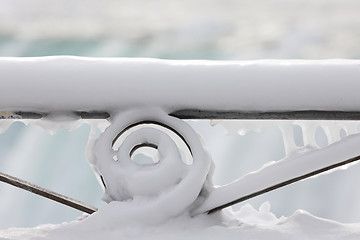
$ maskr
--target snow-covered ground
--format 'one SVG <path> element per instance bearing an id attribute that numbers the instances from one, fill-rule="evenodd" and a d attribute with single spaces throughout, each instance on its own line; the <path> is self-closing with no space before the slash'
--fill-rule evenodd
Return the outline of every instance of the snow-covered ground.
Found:
<path id="1" fill-rule="evenodd" d="M 246 205 L 236 212 L 229 210 L 209 216 L 205 215 L 192 218 L 186 215 L 168 221 L 160 225 L 152 226 L 153 225 L 131 224 L 117 212 L 116 222 L 108 222 L 109 216 L 109 211 L 116 211 L 125 212 L 133 207 L 118 203 L 110 204 L 94 215 L 78 222 L 67 223 L 59 225 L 43 225 L 33 229 L 10 229 L 1 232 L 1 235 L 10 239 L 81 239 L 142 239 L 194 239 L 198 240 L 221 239 L 227 239 L 231 240 L 240 239 L 265 239 L 288 240 L 319 239 L 334 239 L 355 240 L 360 238 L 360 224 L 341 224 L 333 221 L 317 218 L 306 212 L 301 210 L 297 211 L 291 216 L 287 218 L 278 218 L 270 212 L 270 204 L 266 202 L 257 210 L 250 205 Z"/>

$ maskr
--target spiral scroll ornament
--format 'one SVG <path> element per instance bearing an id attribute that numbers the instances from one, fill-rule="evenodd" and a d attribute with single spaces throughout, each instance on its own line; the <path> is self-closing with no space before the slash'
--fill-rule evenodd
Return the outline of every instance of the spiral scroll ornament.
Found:
<path id="1" fill-rule="evenodd" d="M 93 163 L 95 170 L 100 177 L 105 189 L 103 200 L 107 202 L 118 201 L 127 201 L 140 200 L 158 207 L 162 211 L 171 216 L 179 215 L 191 206 L 197 200 L 201 191 L 206 192 L 206 182 L 211 166 L 211 158 L 204 148 L 198 135 L 186 122 L 168 115 L 160 109 L 140 109 L 120 113 L 111 118 L 111 124 L 99 138 L 94 147 L 95 158 Z M 154 151 L 156 155 L 154 162 L 143 164 L 134 161 L 133 154 L 142 149 Z"/>

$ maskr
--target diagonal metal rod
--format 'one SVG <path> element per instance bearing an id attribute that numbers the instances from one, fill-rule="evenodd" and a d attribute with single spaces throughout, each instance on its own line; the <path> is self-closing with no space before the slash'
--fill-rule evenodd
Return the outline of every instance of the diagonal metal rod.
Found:
<path id="1" fill-rule="evenodd" d="M 97 208 L 88 205 L 79 201 L 70 198 L 65 196 L 41 187 L 35 185 L 25 181 L 9 175 L 0 172 L 0 181 L 7 183 L 14 186 L 25 190 L 44 197 L 55 201 L 73 208 L 86 213 L 91 214 L 97 211 Z"/>
<path id="2" fill-rule="evenodd" d="M 277 189 L 291 184 L 300 181 L 314 176 L 333 169 L 336 168 L 355 162 L 360 160 L 360 155 L 359 155 L 341 162 L 322 168 L 314 171 L 288 180 L 261 190 L 242 197 L 212 209 L 207 212 L 210 214 L 220 210 L 233 205 L 250 199 L 266 193 Z"/>

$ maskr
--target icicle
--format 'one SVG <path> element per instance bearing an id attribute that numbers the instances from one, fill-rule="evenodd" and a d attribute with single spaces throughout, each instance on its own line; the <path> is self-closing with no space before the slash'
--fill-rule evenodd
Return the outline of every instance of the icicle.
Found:
<path id="1" fill-rule="evenodd" d="M 343 128 L 345 131 L 347 135 L 348 136 L 354 134 L 356 134 L 358 132 L 357 129 L 357 122 L 352 121 L 348 121 L 343 123 Z"/>
<path id="2" fill-rule="evenodd" d="M 358 122 L 356 121 L 340 121 L 342 122 L 336 121 L 321 121 L 320 124 L 326 134 L 328 141 L 329 144 L 331 144 L 341 140 L 341 131 L 344 130 L 347 136 L 355 134 L 359 132 L 358 126 Z"/>
<path id="3" fill-rule="evenodd" d="M 329 145 L 338 141 L 341 140 L 340 135 L 341 127 L 334 122 L 327 121 L 323 121 L 321 125 L 327 137 Z"/>
<path id="4" fill-rule="evenodd" d="M 211 120 L 210 124 L 212 125 L 210 126 L 220 125 L 225 129 L 226 133 L 226 135 L 230 136 L 239 135 L 243 136 L 251 129 L 246 129 L 246 127 L 244 125 L 245 121 L 235 120 L 225 120 L 227 121 L 221 120 Z"/>
<path id="5" fill-rule="evenodd" d="M 303 121 L 299 123 L 299 124 L 302 129 L 303 133 L 303 139 L 305 148 L 306 147 L 314 148 L 318 148 L 318 147 L 315 140 L 315 136 L 316 130 L 318 126 L 316 123 L 313 123 L 309 121 Z"/>
<path id="6" fill-rule="evenodd" d="M 226 131 L 226 135 L 232 136 L 234 135 L 238 135 L 242 136 L 246 135 L 249 131 L 254 131 L 257 133 L 261 132 L 263 129 L 271 125 L 273 121 L 255 120 L 212 120 L 210 124 L 213 126 L 220 124 Z"/>
<path id="7" fill-rule="evenodd" d="M 286 156 L 288 156 L 292 153 L 298 148 L 295 143 L 294 135 L 293 130 L 293 122 L 285 121 L 287 122 L 279 123 L 278 126 L 279 128 L 282 133 L 284 145 L 285 152 Z"/>

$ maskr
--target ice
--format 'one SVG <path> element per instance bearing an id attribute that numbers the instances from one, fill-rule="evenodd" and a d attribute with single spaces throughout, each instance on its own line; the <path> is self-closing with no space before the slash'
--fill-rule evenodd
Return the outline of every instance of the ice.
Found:
<path id="1" fill-rule="evenodd" d="M 247 134 L 250 131 L 260 132 L 265 128 L 272 124 L 272 122 L 259 120 L 211 120 L 211 125 L 214 126 L 218 124 L 222 125 L 225 129 L 226 130 L 226 134 L 230 136 L 239 134 L 237 135 L 243 136 Z"/>
<path id="2" fill-rule="evenodd" d="M 280 130 L 282 134 L 284 147 L 286 156 L 290 156 L 294 153 L 307 149 L 322 148 L 316 140 L 317 131 L 320 127 L 325 133 L 327 141 L 326 145 L 334 143 L 341 140 L 340 136 L 342 129 L 348 135 L 350 135 L 358 133 L 358 121 L 350 121 L 344 120 L 340 121 L 330 120 L 319 120 L 315 121 L 307 120 L 251 120 L 253 121 L 245 120 L 211 120 L 211 126 L 220 125 L 226 130 L 226 135 L 237 135 L 244 136 L 250 131 L 260 132 L 264 129 L 272 125 L 276 125 Z M 296 125 L 301 127 L 303 139 L 301 139 L 305 146 L 297 146 L 295 142 L 294 129 Z"/>
<path id="3" fill-rule="evenodd" d="M 317 144 L 315 140 L 315 133 L 318 126 L 316 122 L 315 123 L 306 121 L 302 122 L 297 124 L 300 125 L 302 129 L 303 134 L 303 138 L 304 146 L 310 148 L 316 148 L 317 146 Z"/>
<path id="4" fill-rule="evenodd" d="M 325 131 L 328 141 L 329 144 L 336 142 L 340 140 L 340 136 L 341 126 L 335 123 L 327 123 L 329 124 L 324 125 L 326 124 L 323 125 L 323 130 Z"/>
<path id="5" fill-rule="evenodd" d="M 296 145 L 294 135 L 293 126 L 294 128 L 294 123 L 290 121 L 285 121 L 280 124 L 278 124 L 280 130 L 281 130 L 283 138 L 284 147 L 286 156 L 287 156 L 293 153 L 298 148 Z"/>
<path id="6" fill-rule="evenodd" d="M 294 137 L 293 130 L 294 125 L 299 123 L 293 121 L 289 121 L 255 120 L 212 120 L 210 125 L 214 126 L 218 124 L 224 127 L 227 135 L 238 135 L 242 136 L 246 135 L 250 131 L 254 131 L 258 133 L 264 129 L 273 125 L 278 126 L 283 136 L 284 147 L 286 155 L 289 155 L 298 150 L 298 147 L 296 146 Z"/>

